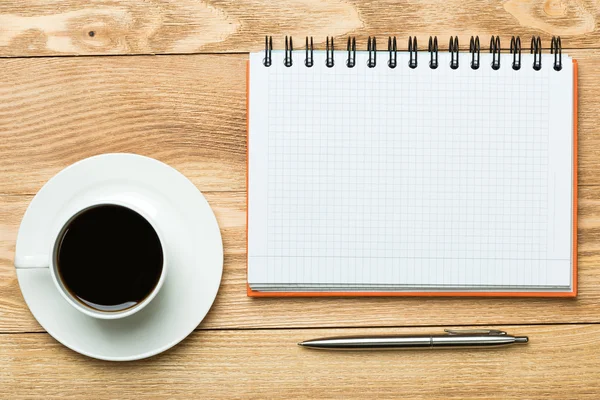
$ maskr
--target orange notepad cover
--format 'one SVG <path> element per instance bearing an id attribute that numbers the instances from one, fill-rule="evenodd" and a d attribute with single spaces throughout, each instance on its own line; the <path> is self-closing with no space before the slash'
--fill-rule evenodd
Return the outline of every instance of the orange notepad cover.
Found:
<path id="1" fill-rule="evenodd" d="M 496 291 L 482 292 L 472 291 L 424 292 L 386 292 L 380 291 L 372 292 L 264 292 L 252 290 L 247 282 L 247 296 L 252 297 L 390 297 L 419 297 L 423 296 L 436 297 L 554 297 L 571 298 L 577 296 L 577 197 L 578 190 L 577 181 L 577 147 L 578 80 L 578 62 L 573 58 L 573 167 L 573 190 L 572 207 L 573 211 L 572 226 L 572 291 L 550 292 L 508 292 Z M 246 76 L 247 84 L 246 88 L 247 102 L 247 135 L 249 135 L 249 124 L 250 116 L 249 112 L 250 94 L 250 61 L 247 62 Z M 249 168 L 248 162 L 249 156 L 249 136 L 248 138 L 247 157 L 246 186 L 248 190 Z M 246 238 L 248 247 L 248 211 L 246 217 Z M 247 190 L 247 206 L 248 204 L 248 192 Z"/>

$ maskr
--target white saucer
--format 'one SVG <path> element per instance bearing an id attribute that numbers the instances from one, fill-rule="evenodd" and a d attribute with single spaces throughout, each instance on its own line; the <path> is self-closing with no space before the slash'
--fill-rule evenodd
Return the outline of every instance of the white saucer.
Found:
<path id="1" fill-rule="evenodd" d="M 154 159 L 132 154 L 107 154 L 86 159 L 72 165 L 54 176 L 36 195 L 29 206 L 22 221 L 17 238 L 16 255 L 41 254 L 49 248 L 49 230 L 54 218 L 77 197 L 95 192 L 108 199 L 112 193 L 127 191 L 128 195 L 146 203 L 164 233 L 165 251 L 169 253 L 169 269 L 163 288 L 148 306 L 131 316 L 115 320 L 101 320 L 83 314 L 70 305 L 58 291 L 47 268 L 17 269 L 18 280 L 25 300 L 36 319 L 55 339 L 73 350 L 88 356 L 105 360 L 122 361 L 146 358 L 166 350 L 178 343 L 194 330 L 208 312 L 216 296 L 220 283 L 223 265 L 223 251 L 220 231 L 215 217 L 208 203 L 196 187 L 183 175 L 171 167 Z"/>

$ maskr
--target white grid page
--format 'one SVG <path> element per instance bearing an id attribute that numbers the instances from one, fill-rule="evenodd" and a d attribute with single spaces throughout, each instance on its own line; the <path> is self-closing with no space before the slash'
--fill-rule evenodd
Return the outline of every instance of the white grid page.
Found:
<path id="1" fill-rule="evenodd" d="M 419 53 L 419 67 L 409 70 L 407 53 L 398 53 L 398 68 L 387 68 L 387 53 L 379 53 L 376 68 L 366 68 L 367 54 L 358 51 L 356 68 L 345 67 L 346 52 L 335 52 L 336 66 L 326 69 L 324 52 L 315 52 L 315 65 L 311 68 L 304 67 L 304 52 L 294 52 L 294 66 L 283 66 L 283 52 L 273 51 L 273 65 L 267 68 L 262 65 L 263 52 L 250 55 L 249 203 L 249 281 L 252 287 L 329 288 L 504 288 L 567 288 L 571 286 L 572 178 L 572 64 L 565 55 L 561 72 L 551 69 L 552 57 L 544 54 L 542 71 L 533 71 L 531 55 L 523 55 L 523 68 L 517 72 L 510 68 L 511 56 L 502 55 L 500 71 L 490 69 L 491 55 L 482 54 L 480 70 L 469 68 L 470 54 L 461 54 L 459 70 L 449 69 L 449 55 L 440 53 L 440 67 L 433 71 L 426 63 L 429 53 Z"/>

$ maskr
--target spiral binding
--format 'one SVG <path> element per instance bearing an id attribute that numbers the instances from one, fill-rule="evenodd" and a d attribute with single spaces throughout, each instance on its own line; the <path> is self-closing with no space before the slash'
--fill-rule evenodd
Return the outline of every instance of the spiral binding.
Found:
<path id="1" fill-rule="evenodd" d="M 560 36 L 556 37 L 552 36 L 551 47 L 551 54 L 554 54 L 554 67 L 553 65 L 554 70 L 559 71 L 562 69 L 562 49 Z"/>
<path id="2" fill-rule="evenodd" d="M 428 51 L 430 52 L 430 60 L 429 65 L 431 69 L 436 69 L 438 66 L 438 43 L 437 36 L 433 37 L 433 39 L 430 35 L 428 47 Z"/>
<path id="3" fill-rule="evenodd" d="M 391 37 L 388 38 L 388 47 L 389 57 L 388 64 L 389 68 L 395 68 L 397 65 L 397 41 L 395 35 L 393 38 Z"/>
<path id="4" fill-rule="evenodd" d="M 521 57 L 522 49 L 520 36 L 512 36 L 510 44 L 510 53 L 512 57 L 512 69 L 517 70 L 522 68 Z M 542 70 L 542 45 L 540 37 L 532 36 L 530 52 L 534 56 L 532 68 L 536 71 Z M 551 42 L 550 53 L 554 55 L 553 69 L 559 72 L 562 68 L 562 46 L 560 36 L 553 36 Z M 489 50 L 492 55 L 491 69 L 498 71 L 501 67 L 500 63 L 501 48 L 499 36 L 491 36 Z M 471 55 L 470 67 L 475 70 L 480 69 L 480 41 L 478 35 L 470 39 L 469 51 Z M 418 59 L 417 36 L 408 38 L 407 51 L 409 55 L 408 67 L 414 69 L 418 67 Z M 459 45 L 458 36 L 450 37 L 448 50 L 451 55 L 450 68 L 459 69 Z M 437 36 L 429 36 L 428 51 L 430 55 L 429 68 L 434 69 L 438 68 L 438 41 Z M 388 40 L 388 48 L 389 58 L 386 66 L 393 69 L 397 67 L 397 55 L 398 51 L 397 38 L 390 36 Z M 374 69 L 377 65 L 377 56 L 376 37 L 369 37 L 367 44 L 368 59 L 367 66 Z M 353 68 L 356 64 L 356 37 L 349 37 L 347 43 L 348 56 L 346 62 L 347 68 Z M 311 68 L 314 64 L 314 51 L 313 38 L 307 36 L 305 42 L 305 66 Z M 289 67 L 293 66 L 293 41 L 291 36 L 285 36 L 284 66 Z M 326 37 L 326 56 L 325 65 L 329 68 L 334 67 L 334 37 Z M 269 68 L 272 64 L 273 43 L 272 36 L 265 36 L 265 56 L 263 60 L 263 65 Z"/>
<path id="5" fill-rule="evenodd" d="M 293 64 L 292 56 L 293 52 L 293 48 L 292 37 L 289 38 L 289 44 L 288 41 L 288 36 L 286 36 L 285 39 L 285 50 L 284 65 L 287 67 L 291 67 Z"/>
<path id="6" fill-rule="evenodd" d="M 272 47 L 273 49 L 272 42 L 272 37 L 265 36 L 265 57 L 263 60 L 263 65 L 266 67 L 270 67 L 272 63 Z"/>
<path id="7" fill-rule="evenodd" d="M 456 35 L 454 38 L 450 36 L 449 45 L 449 51 L 451 54 L 450 68 L 453 69 L 457 69 L 459 66 L 459 43 L 458 38 Z"/>
<path id="8" fill-rule="evenodd" d="M 413 37 L 409 37 L 408 42 L 408 47 L 409 55 L 410 55 L 408 64 L 409 68 L 414 69 L 418 66 L 417 55 L 417 39 L 416 35 L 413 39 Z"/>
<path id="9" fill-rule="evenodd" d="M 499 70 L 500 68 L 500 57 L 501 51 L 500 40 L 499 36 L 491 36 L 490 45 L 490 53 L 492 53 L 492 59 L 491 68 L 494 70 Z"/>
<path id="10" fill-rule="evenodd" d="M 469 50 L 471 54 L 472 59 L 471 60 L 471 67 L 474 71 L 475 70 L 479 69 L 480 63 L 480 43 L 479 36 L 475 37 L 471 36 Z"/>
<path id="11" fill-rule="evenodd" d="M 353 36 L 352 38 L 348 38 L 347 49 L 348 53 L 348 57 L 346 63 L 347 67 L 352 68 L 356 65 L 356 40 Z"/>
<path id="12" fill-rule="evenodd" d="M 326 65 L 329 69 L 330 68 L 334 66 L 334 39 L 332 36 L 331 39 L 327 36 L 326 43 Z"/>
<path id="13" fill-rule="evenodd" d="M 534 54 L 533 69 L 537 71 L 541 70 L 542 66 L 541 59 L 541 50 L 542 52 L 541 40 L 539 36 L 536 38 L 537 37 L 532 37 L 531 43 L 530 54 Z"/>
<path id="14" fill-rule="evenodd" d="M 376 65 L 376 38 L 373 38 L 369 37 L 368 39 L 368 43 L 367 47 L 368 55 L 367 66 L 370 68 L 374 68 Z"/>
<path id="15" fill-rule="evenodd" d="M 513 59 L 512 66 L 513 70 L 519 70 L 521 67 L 521 40 L 519 36 L 518 35 L 515 39 L 514 35 L 511 39 L 510 49 L 510 53 L 513 55 Z M 518 59 L 517 56 L 517 52 L 518 54 Z"/>
<path id="16" fill-rule="evenodd" d="M 306 51 L 305 62 L 305 66 L 309 68 L 313 66 L 314 64 L 314 54 L 313 41 L 313 37 L 310 37 L 310 49 L 309 48 L 309 39 L 307 36 L 306 39 Z"/>

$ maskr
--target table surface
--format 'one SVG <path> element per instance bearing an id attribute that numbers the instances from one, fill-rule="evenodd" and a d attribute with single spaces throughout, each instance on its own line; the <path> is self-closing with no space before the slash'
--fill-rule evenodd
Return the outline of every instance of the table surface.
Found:
<path id="1" fill-rule="evenodd" d="M 297 397 L 510 398 L 597 398 L 600 391 L 600 127 L 597 116 L 600 111 L 600 30 L 596 27 L 600 6 L 592 1 L 552 1 L 510 0 L 496 3 L 467 0 L 407 2 L 343 0 L 235 1 L 31 0 L 2 0 L 0 8 L 0 232 L 0 398 L 140 398 Z M 245 293 L 246 60 L 249 52 L 262 49 L 265 34 L 273 34 L 275 47 L 282 48 L 286 33 L 302 44 L 306 34 L 314 35 L 316 48 L 324 48 L 325 37 L 333 35 L 340 44 L 351 34 L 363 48 L 369 35 L 385 38 L 392 33 L 404 44 L 409 35 L 416 35 L 423 49 L 430 34 L 437 35 L 446 51 L 448 36 L 458 34 L 462 49 L 467 51 L 470 35 L 479 35 L 487 52 L 487 37 L 499 34 L 506 49 L 512 35 L 520 35 L 527 49 L 531 35 L 540 35 L 546 49 L 553 35 L 562 35 L 563 51 L 579 59 L 579 296 L 575 299 L 368 298 L 325 298 L 251 299 Z M 50 177 L 77 160 L 108 152 L 132 152 L 156 158 L 182 171 L 205 195 L 216 214 L 224 238 L 225 268 L 219 295 L 209 315 L 189 338 L 168 352 L 140 362 L 110 363 L 86 358 L 60 345 L 39 326 L 28 310 L 21 296 L 13 265 L 18 225 L 31 198 Z M 307 351 L 295 346 L 301 340 L 326 335 L 430 332 L 447 327 L 492 327 L 530 336 L 529 345 L 490 351 L 469 350 L 424 352 L 338 353 Z"/>

